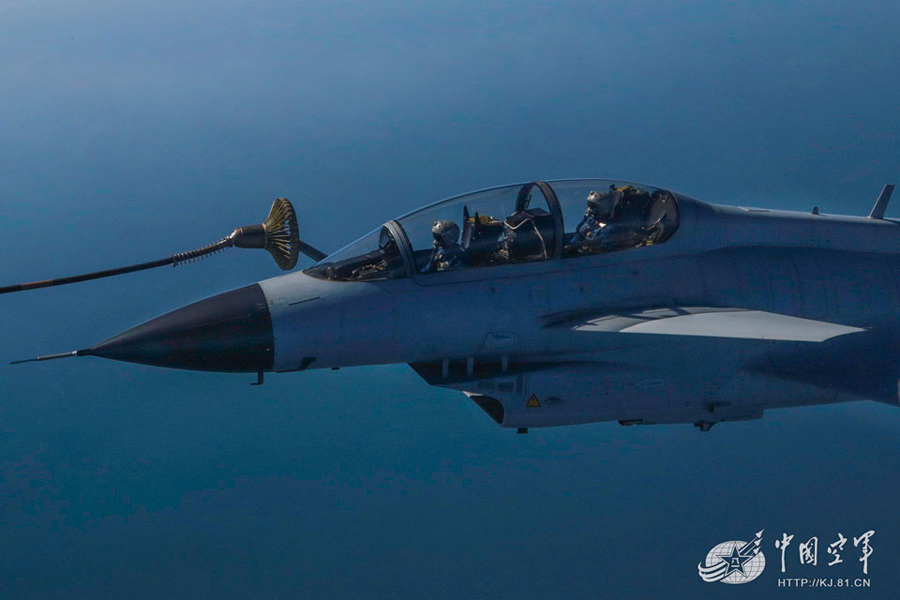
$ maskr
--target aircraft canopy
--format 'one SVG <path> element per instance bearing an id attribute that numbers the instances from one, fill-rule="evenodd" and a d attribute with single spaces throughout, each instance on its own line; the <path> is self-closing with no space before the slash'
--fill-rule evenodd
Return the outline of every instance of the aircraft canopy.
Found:
<path id="1" fill-rule="evenodd" d="M 679 216 L 675 195 L 665 190 L 643 185 L 602 179 L 539 181 L 487 189 L 447 199 L 415 211 L 385 225 L 321 261 L 306 271 L 309 275 L 331 280 L 354 281 L 379 280 L 410 276 L 427 277 L 449 271 L 585 256 L 643 247 L 666 242 L 678 228 Z"/>

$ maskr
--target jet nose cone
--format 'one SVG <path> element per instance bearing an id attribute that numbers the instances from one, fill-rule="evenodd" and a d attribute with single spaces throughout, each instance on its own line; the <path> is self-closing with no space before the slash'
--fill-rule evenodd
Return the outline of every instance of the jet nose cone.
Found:
<path id="1" fill-rule="evenodd" d="M 205 299 L 170 312 L 117 335 L 80 354 L 149 365 L 192 370 L 230 372 L 255 372 L 272 370 L 274 359 L 274 338 L 271 320 L 266 299 L 259 284 L 255 284 Z"/>

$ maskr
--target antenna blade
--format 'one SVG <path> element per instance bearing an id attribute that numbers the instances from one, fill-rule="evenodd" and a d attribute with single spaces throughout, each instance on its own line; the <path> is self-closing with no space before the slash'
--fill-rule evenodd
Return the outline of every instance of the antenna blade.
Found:
<path id="1" fill-rule="evenodd" d="M 895 186 L 892 184 L 885 185 L 878 198 L 868 218 L 877 219 L 883 219 L 888 204 Z"/>

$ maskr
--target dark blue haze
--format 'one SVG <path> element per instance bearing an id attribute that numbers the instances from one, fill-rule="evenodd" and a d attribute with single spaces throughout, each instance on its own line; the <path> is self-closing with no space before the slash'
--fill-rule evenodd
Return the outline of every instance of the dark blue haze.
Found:
<path id="1" fill-rule="evenodd" d="M 0 2 L 0 285 L 150 260 L 214 241 L 234 227 L 259 220 L 277 195 L 294 200 L 307 241 L 330 251 L 419 204 L 482 187 L 540 178 L 607 176 L 664 186 L 711 202 L 866 215 L 882 184 L 900 179 L 900 2 L 891 1 L 719 2 L 328 2 L 119 2 Z M 500 429 L 461 394 L 427 387 L 406 365 L 271 376 L 262 388 L 250 388 L 253 377 L 160 370 L 90 358 L 0 369 L 0 596 L 12 598 L 540 598 L 897 598 L 900 594 L 900 409 L 870 402 L 768 412 L 762 421 L 720 425 L 704 435 L 689 426 L 621 427 L 613 423 L 534 431 L 525 437 Z M 0 359 L 9 360 L 84 347 L 182 304 L 279 273 L 265 254 L 230 252 L 188 267 L 0 297 Z M 719 541 L 750 538 L 761 528 L 768 567 L 758 580 L 738 587 L 703 583 L 696 566 Z M 845 591 L 778 589 L 780 555 L 773 543 L 783 532 L 796 534 L 788 555 L 788 576 L 859 577 L 862 569 L 851 537 L 874 528 L 871 589 Z M 799 566 L 796 544 L 815 535 L 822 543 L 818 567 Z M 829 569 L 824 549 L 840 532 L 849 537 L 844 564 Z"/>

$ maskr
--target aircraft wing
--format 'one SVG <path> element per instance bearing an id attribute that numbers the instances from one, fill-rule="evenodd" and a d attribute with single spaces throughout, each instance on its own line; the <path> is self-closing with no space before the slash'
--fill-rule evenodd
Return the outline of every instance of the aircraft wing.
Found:
<path id="1" fill-rule="evenodd" d="M 674 307 L 616 311 L 603 314 L 578 314 L 558 316 L 548 325 L 555 327 L 564 327 L 580 333 L 604 332 L 628 334 L 690 336 L 805 342 L 822 342 L 835 337 L 861 332 L 865 329 L 823 321 L 807 319 L 763 311 L 739 308 L 701 307 Z"/>
<path id="2" fill-rule="evenodd" d="M 764 408 L 790 405 L 803 399 L 798 395 L 812 388 L 814 398 L 830 398 L 838 391 L 878 400 L 897 397 L 896 361 L 852 361 L 848 357 L 877 355 L 877 348 L 884 348 L 884 337 L 895 333 L 744 308 L 695 306 L 566 312 L 545 316 L 544 325 L 572 338 L 573 354 L 522 358 L 483 357 L 468 362 L 464 359 L 410 365 L 430 384 L 463 392 L 503 427 L 526 428 L 615 420 L 623 424 L 692 423 L 704 429 L 717 422 L 761 418 Z M 665 351 L 649 341 L 613 344 L 614 351 L 602 350 L 608 340 L 585 343 L 584 335 L 597 334 L 612 336 L 644 335 L 671 336 Z M 776 342 L 763 345 L 699 343 L 703 338 Z M 686 344 L 688 337 L 697 340 L 698 344 Z M 785 396 L 790 402 L 777 401 Z"/>

